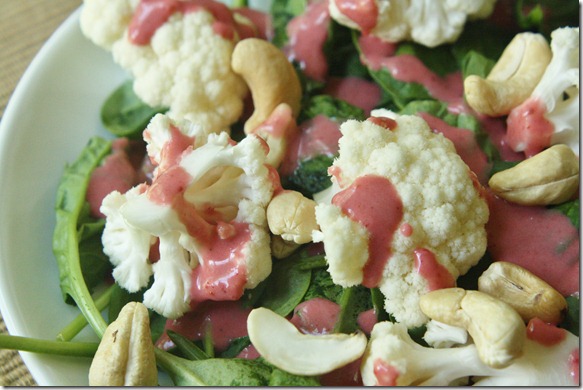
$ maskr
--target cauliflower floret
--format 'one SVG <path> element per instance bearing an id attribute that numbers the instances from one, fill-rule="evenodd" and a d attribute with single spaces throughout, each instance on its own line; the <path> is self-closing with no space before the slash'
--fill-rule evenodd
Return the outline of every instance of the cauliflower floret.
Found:
<path id="1" fill-rule="evenodd" d="M 515 359 L 508 367 L 499 369 L 489 367 L 480 360 L 476 345 L 472 343 L 465 346 L 448 348 L 430 348 L 422 346 L 411 339 L 404 324 L 385 322 L 376 323 L 362 361 L 361 374 L 365 386 L 442 386 L 466 384 L 471 376 L 475 386 L 571 386 L 578 385 L 578 378 L 574 369 L 578 372 L 579 338 L 563 329 L 551 325 L 532 322 L 528 326 L 546 327 L 548 332 L 562 335 L 553 343 L 543 343 L 535 338 L 527 337 L 521 357 Z"/>
<path id="2" fill-rule="evenodd" d="M 342 136 L 339 142 L 339 155 L 330 168 L 333 186 L 316 197 L 316 219 L 321 229 L 313 233 L 313 241 L 323 241 L 330 273 L 334 282 L 345 287 L 361 284 L 367 287 L 379 287 L 385 297 L 385 308 L 399 321 L 410 327 L 422 325 L 427 319 L 418 306 L 419 296 L 430 290 L 453 286 L 458 276 L 464 274 L 479 261 L 486 249 L 486 236 L 485 225 L 489 216 L 487 204 L 480 194 L 479 185 L 468 168 L 455 151 L 453 144 L 442 135 L 433 133 L 425 121 L 415 116 L 397 116 L 393 119 L 376 116 L 362 122 L 350 120 L 341 125 Z M 378 109 L 372 115 L 389 115 Z M 332 202 L 321 202 L 329 198 Z"/>
<path id="3" fill-rule="evenodd" d="M 272 196 L 275 185 L 269 168 L 265 163 L 268 148 L 263 140 L 251 135 L 236 144 L 225 132 L 207 134 L 199 127 L 183 122 L 174 122 L 161 114 L 152 120 L 145 133 L 149 142 L 158 141 L 162 144 L 148 144 L 148 149 L 154 162 L 158 164 L 151 185 L 142 184 L 124 194 L 112 193 L 105 198 L 101 210 L 106 216 L 106 224 L 102 240 L 105 253 L 111 256 L 116 282 L 129 291 L 136 291 L 147 286 L 150 275 L 154 274 L 154 282 L 144 295 L 144 305 L 169 318 L 177 318 L 189 309 L 193 303 L 209 300 L 235 300 L 240 298 L 245 288 L 253 288 L 271 273 L 270 238 L 266 221 L 265 210 Z M 159 259 L 151 257 L 150 246 L 158 242 Z"/>
<path id="4" fill-rule="evenodd" d="M 575 154 L 579 156 L 579 79 L 580 75 L 579 64 L 579 28 L 566 27 L 555 30 L 551 33 L 551 42 L 552 58 L 541 79 L 528 99 L 510 112 L 507 121 L 507 142 L 516 151 L 520 152 L 524 151 L 527 157 L 533 156 L 547 147 L 556 144 L 566 144 L 573 150 Z"/>
<path id="5" fill-rule="evenodd" d="M 135 1 L 85 0 L 81 21 L 82 30 L 93 42 L 111 51 L 115 62 L 128 71 L 134 79 L 134 91 L 147 105 L 169 107 L 168 115 L 176 119 L 186 119 L 217 132 L 225 130 L 240 117 L 243 109 L 243 100 L 248 91 L 245 82 L 231 70 L 230 63 L 235 43 L 240 37 L 235 33 L 231 36 L 218 33 L 225 24 L 219 23 L 212 12 L 202 7 L 184 10 L 171 1 L 166 7 L 173 11 L 145 43 L 132 39 L 132 28 L 143 16 L 139 18 L 141 3 Z M 153 12 L 159 12 L 161 19 L 167 9 L 158 6 Z M 223 11 L 230 12 L 226 6 L 217 2 L 216 7 L 224 7 Z M 237 25 L 233 17 L 232 24 Z"/>
<path id="6" fill-rule="evenodd" d="M 489 16 L 494 8 L 495 0 L 480 0 L 472 1 L 450 0 L 374 0 L 367 2 L 348 1 L 344 0 L 340 3 L 335 0 L 330 0 L 329 5 L 330 15 L 339 23 L 349 27 L 377 37 L 388 42 L 398 42 L 406 40 L 410 40 L 429 47 L 434 47 L 441 44 L 454 42 L 460 35 L 467 20 L 485 18 Z M 371 20 L 375 22 L 371 24 Z"/>

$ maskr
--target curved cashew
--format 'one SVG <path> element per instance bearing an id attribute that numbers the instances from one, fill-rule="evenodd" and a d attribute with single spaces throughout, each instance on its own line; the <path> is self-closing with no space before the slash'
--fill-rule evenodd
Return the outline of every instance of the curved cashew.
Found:
<path id="1" fill-rule="evenodd" d="M 544 281 L 527 270 L 513 263 L 499 261 L 494 263 L 478 278 L 478 286 L 479 290 L 505 302 L 514 308 L 521 316 L 526 323 L 536 317 L 548 323 L 556 324 L 561 321 L 567 308 L 567 301 L 560 293 Z"/>
<path id="2" fill-rule="evenodd" d="M 283 317 L 266 308 L 261 307 L 251 311 L 247 320 L 247 328 L 251 343 L 268 362 L 281 369 L 293 374 L 310 376 L 325 374 L 356 360 L 363 355 L 367 344 L 367 337 L 361 332 L 350 334 L 337 333 L 331 334 L 314 335 L 301 333 L 293 324 Z"/>
<path id="3" fill-rule="evenodd" d="M 526 327 L 521 317 L 514 309 L 504 302 L 479 291 L 466 290 L 459 288 L 448 288 L 433 291 L 420 297 L 420 307 L 424 314 L 432 319 L 449 325 L 461 327 L 467 329 L 475 344 L 480 358 L 487 365 L 494 368 L 502 368 L 508 366 L 516 358 L 522 355 L 523 347 L 526 337 Z"/>
<path id="4" fill-rule="evenodd" d="M 498 61 L 485 79 L 475 75 L 468 76 L 464 81 L 464 88 L 466 100 L 471 107 L 477 112 L 491 116 L 500 116 L 505 115 L 528 98 L 540 80 L 552 57 L 550 46 L 544 37 L 540 34 L 525 32 L 516 35 L 505 49 Z"/>
<path id="5" fill-rule="evenodd" d="M 158 382 L 157 370 L 153 344 L 151 338 L 149 316 L 147 308 L 141 303 L 135 302 L 130 302 L 123 307 L 119 314 L 117 319 L 108 326 L 102 338 L 89 370 L 89 385 L 94 386 L 156 386 Z"/>
<path id="6" fill-rule="evenodd" d="M 493 192 L 497 195 L 512 202 L 524 205 L 543 205 L 560 204 L 572 198 L 579 188 L 579 159 L 569 146 L 562 144 L 557 144 L 521 162 L 512 168 L 498 172 L 491 177 L 488 183 Z"/>
<path id="7" fill-rule="evenodd" d="M 315 211 L 316 203 L 312 200 L 305 197 L 300 193 L 296 191 L 284 190 L 272 198 L 266 210 L 268 226 L 271 232 L 275 235 L 279 235 L 284 241 L 292 241 L 298 244 L 309 243 L 312 239 L 312 231 L 318 228 L 315 215 Z"/>
<path id="8" fill-rule="evenodd" d="M 291 107 L 294 118 L 299 114 L 302 91 L 300 82 L 295 70 L 283 52 L 272 44 L 264 40 L 256 38 L 249 38 L 241 41 L 236 45 L 232 54 L 231 65 L 233 71 L 243 77 L 250 89 L 254 105 L 254 111 L 251 117 L 245 122 L 244 129 L 246 134 L 251 133 L 270 116 L 274 109 L 281 103 L 286 103 Z"/>

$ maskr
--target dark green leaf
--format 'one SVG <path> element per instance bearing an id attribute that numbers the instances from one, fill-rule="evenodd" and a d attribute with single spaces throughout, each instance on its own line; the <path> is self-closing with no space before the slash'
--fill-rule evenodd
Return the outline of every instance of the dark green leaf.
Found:
<path id="1" fill-rule="evenodd" d="M 328 271 L 323 268 L 319 268 L 312 271 L 312 276 L 310 285 L 304 297 L 304 301 L 306 301 L 315 298 L 324 298 L 334 302 L 339 303 L 344 289 L 341 286 L 334 284 Z"/>
<path id="2" fill-rule="evenodd" d="M 289 183 L 286 188 L 297 190 L 309 198 L 314 194 L 323 190 L 331 186 L 332 183 L 327 171 L 332 164 L 334 157 L 325 155 L 319 155 L 313 158 L 301 161 L 298 166 L 294 171 L 287 179 Z"/>
<path id="3" fill-rule="evenodd" d="M 559 326 L 567 330 L 575 335 L 579 338 L 580 328 L 580 299 L 574 296 L 566 297 L 568 307 L 566 315 L 564 319 Z"/>
<path id="4" fill-rule="evenodd" d="M 56 221 L 53 236 L 53 251 L 59 269 L 60 287 L 65 301 L 68 296 L 72 297 L 96 332 L 101 335 L 107 325 L 92 299 L 90 291 L 84 281 L 79 252 L 79 220 L 85 206 L 85 194 L 91 174 L 102 160 L 111 151 L 111 142 L 99 137 L 93 137 L 73 164 L 66 166 L 57 189 L 55 208 L 56 214 Z"/>
<path id="5" fill-rule="evenodd" d="M 270 12 L 272 20 L 272 24 L 274 31 L 274 35 L 271 42 L 278 47 L 281 48 L 288 42 L 288 37 L 286 29 L 288 24 L 291 19 L 303 13 L 308 3 L 308 0 L 296 0 L 292 1 L 282 0 L 272 0 Z"/>
<path id="6" fill-rule="evenodd" d="M 344 288 L 339 302 L 340 308 L 340 314 L 334 328 L 334 332 L 347 333 L 354 333 L 359 327 L 357 322 L 358 316 L 361 312 L 368 310 L 372 307 L 371 295 L 370 290 L 362 286 L 355 286 L 348 288 Z"/>
<path id="7" fill-rule="evenodd" d="M 335 98 L 329 95 L 316 95 L 307 99 L 303 104 L 302 115 L 298 122 L 301 122 L 322 115 L 340 122 L 349 119 L 365 120 L 364 112 L 361 108 L 354 106 L 343 100 Z"/>
<path id="8" fill-rule="evenodd" d="M 143 292 L 141 291 L 134 293 L 130 293 L 116 283 L 113 286 L 112 297 L 111 295 L 110 304 L 108 308 L 108 318 L 110 323 L 114 321 L 118 316 L 121 310 L 127 303 L 132 302 L 142 302 L 143 298 Z"/>
<path id="9" fill-rule="evenodd" d="M 578 229 L 580 229 L 580 203 L 579 199 L 574 199 L 576 200 L 569 201 L 553 207 L 555 209 L 561 212 L 568 217 L 574 226 Z"/>
<path id="10" fill-rule="evenodd" d="M 250 339 L 248 336 L 244 336 L 235 339 L 231 341 L 228 348 L 222 352 L 221 351 L 220 358 L 234 358 L 240 354 L 244 349 L 250 345 Z"/>
<path id="11" fill-rule="evenodd" d="M 132 138 L 140 136 L 152 117 L 158 113 L 166 112 L 168 109 L 164 107 L 151 107 L 144 103 L 135 93 L 133 89 L 133 80 L 128 80 L 120 86 L 107 98 L 102 107 L 101 112 L 101 119 L 106 129 L 116 136 Z"/>
<path id="12" fill-rule="evenodd" d="M 461 67 L 462 75 L 463 79 L 471 75 L 475 75 L 484 78 L 489 74 L 496 61 L 488 58 L 476 51 L 472 50 L 466 53 L 461 62 Z"/>
<path id="13" fill-rule="evenodd" d="M 300 269 L 300 265 L 294 257 L 275 261 L 271 275 L 264 281 L 265 285 L 264 293 L 256 304 L 270 309 L 282 316 L 287 316 L 302 300 L 310 284 L 311 270 Z"/>
<path id="14" fill-rule="evenodd" d="M 171 330 L 167 330 L 167 334 L 172 341 L 185 358 L 192 360 L 200 360 L 209 359 L 210 357 L 208 354 L 191 341 L 185 337 Z"/>

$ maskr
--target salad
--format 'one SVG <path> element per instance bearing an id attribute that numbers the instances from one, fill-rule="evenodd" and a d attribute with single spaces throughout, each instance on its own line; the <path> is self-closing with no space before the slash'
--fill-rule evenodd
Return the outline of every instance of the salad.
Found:
<path id="1" fill-rule="evenodd" d="M 175 385 L 221 386 L 474 385 L 579 385 L 579 35 L 577 2 L 482 0 L 469 3 L 451 1 L 354 1 L 348 0 L 274 1 L 264 10 L 249 8 L 244 0 L 228 6 L 214 0 L 85 0 L 80 26 L 87 39 L 108 52 L 129 77 L 100 106 L 102 122 L 111 137 L 94 137 L 64 171 L 58 188 L 53 246 L 64 303 L 78 306 L 81 316 L 50 341 L 2 335 L 0 347 L 89 358 L 92 362 L 88 375 L 90 385 L 158 385 L 158 373 L 166 373 Z M 100 344 L 75 341 L 75 336 L 88 324 L 101 339 Z"/>

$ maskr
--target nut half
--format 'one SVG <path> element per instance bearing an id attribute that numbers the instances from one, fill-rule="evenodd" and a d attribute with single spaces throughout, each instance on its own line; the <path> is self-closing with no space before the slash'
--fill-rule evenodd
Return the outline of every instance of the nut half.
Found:
<path id="1" fill-rule="evenodd" d="M 367 344 L 367 337 L 361 332 L 350 334 L 339 333 L 318 335 L 302 334 L 293 324 L 283 317 L 268 309 L 260 307 L 251 311 L 248 317 L 247 324 L 248 332 L 251 342 L 264 359 L 275 366 L 292 374 L 309 376 L 325 374 L 356 360 L 362 356 Z"/>
<path id="2" fill-rule="evenodd" d="M 548 323 L 556 324 L 561 321 L 567 309 L 567 301 L 560 293 L 544 281 L 524 268 L 510 262 L 496 261 L 478 278 L 478 289 L 505 302 L 514 308 L 526 322 L 536 317 Z"/>
<path id="3" fill-rule="evenodd" d="M 567 145 L 557 144 L 521 162 L 512 168 L 496 173 L 490 178 L 488 185 L 495 194 L 511 202 L 524 205 L 550 205 L 563 203 L 574 196 L 579 187 L 579 160 L 576 154 Z"/>
<path id="4" fill-rule="evenodd" d="M 102 338 L 89 370 L 89 386 L 156 386 L 158 382 L 158 376 L 154 351 L 154 347 L 151 337 L 148 310 L 142 303 L 130 302 L 123 307 L 117 319 L 108 326 Z"/>

